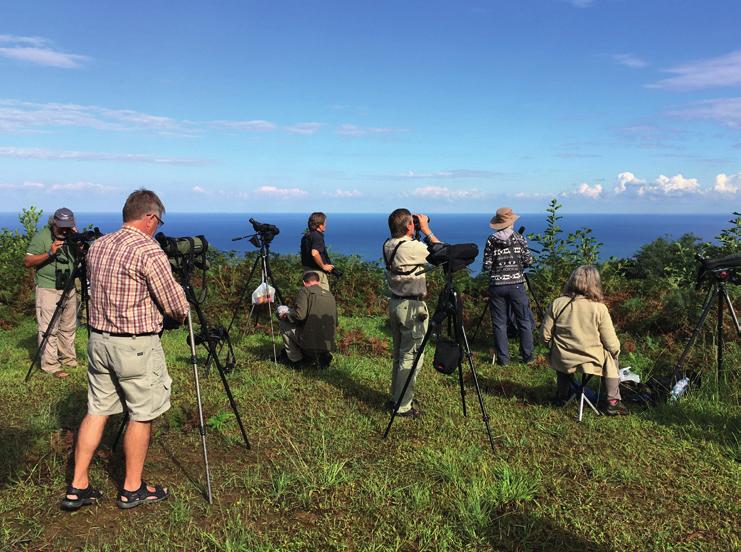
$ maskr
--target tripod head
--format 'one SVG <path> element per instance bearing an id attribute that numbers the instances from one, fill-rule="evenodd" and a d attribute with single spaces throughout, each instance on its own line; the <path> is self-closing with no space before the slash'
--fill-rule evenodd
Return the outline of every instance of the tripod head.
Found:
<path id="1" fill-rule="evenodd" d="M 232 238 L 232 241 L 238 241 L 246 238 L 253 246 L 261 250 L 262 254 L 265 255 L 269 249 L 270 244 L 273 240 L 280 232 L 279 228 L 274 225 L 266 223 L 261 223 L 250 217 L 249 221 L 252 225 L 256 233 L 243 236 Z"/>
<path id="2" fill-rule="evenodd" d="M 719 283 L 726 283 L 737 284 L 741 283 L 741 255 L 729 255 L 712 259 L 707 259 L 697 254 L 696 258 L 700 265 L 698 272 L 696 283 L 698 289 L 704 281 L 709 281 L 714 284 Z"/>

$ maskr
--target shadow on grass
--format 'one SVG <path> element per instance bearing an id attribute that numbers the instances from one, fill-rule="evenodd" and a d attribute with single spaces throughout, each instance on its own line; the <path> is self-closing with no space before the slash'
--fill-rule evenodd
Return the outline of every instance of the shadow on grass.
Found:
<path id="1" fill-rule="evenodd" d="M 488 376 L 484 376 L 478 375 L 479 384 L 483 393 L 501 397 L 508 399 L 514 397 L 523 402 L 528 404 L 545 405 L 552 405 L 555 392 L 555 384 L 551 385 L 528 385 L 506 379 L 493 378 Z"/>
<path id="2" fill-rule="evenodd" d="M 304 377 L 310 379 L 321 380 L 335 387 L 343 393 L 346 397 L 354 399 L 366 405 L 369 409 L 385 412 L 385 402 L 389 399 L 388 395 L 377 390 L 360 381 L 353 378 L 341 369 L 335 366 L 332 366 L 326 369 L 317 369 L 313 368 L 300 370 L 297 372 Z"/>
<path id="3" fill-rule="evenodd" d="M 611 547 L 590 541 L 574 534 L 567 529 L 559 526 L 554 520 L 525 513 L 518 512 L 503 515 L 493 520 L 487 531 L 489 535 L 488 542 L 493 549 L 508 551 L 518 551 L 522 550 L 535 551 L 605 552 L 610 551 Z"/>
<path id="4" fill-rule="evenodd" d="M 23 428 L 2 428 L 0 431 L 0 491 L 4 488 L 13 480 L 17 478 L 28 465 L 28 458 L 34 446 L 38 434 L 29 429 Z"/>
<path id="5" fill-rule="evenodd" d="M 727 449 L 730 456 L 738 460 L 740 442 L 738 437 L 741 433 L 741 416 L 732 409 L 728 408 L 713 408 L 709 405 L 698 403 L 667 403 L 644 410 L 643 418 L 670 428 L 681 436 L 700 441 L 711 441 Z"/>

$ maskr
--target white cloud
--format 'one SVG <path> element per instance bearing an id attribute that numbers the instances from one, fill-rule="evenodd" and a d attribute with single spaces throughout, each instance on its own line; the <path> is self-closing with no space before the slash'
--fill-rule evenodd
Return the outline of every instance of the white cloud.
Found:
<path id="1" fill-rule="evenodd" d="M 192 192 L 202 194 L 207 193 L 205 189 L 202 187 L 197 185 L 192 188 Z"/>
<path id="2" fill-rule="evenodd" d="M 315 122 L 304 122 L 302 123 L 297 123 L 297 124 L 285 127 L 286 131 L 292 134 L 307 135 L 311 135 L 317 133 L 321 128 L 325 126 L 323 123 Z"/>
<path id="3" fill-rule="evenodd" d="M 622 65 L 632 68 L 638 69 L 647 67 L 649 65 L 647 62 L 640 58 L 631 54 L 616 54 L 612 56 L 612 57 L 615 62 Z"/>
<path id="4" fill-rule="evenodd" d="M 85 181 L 78 181 L 78 182 L 54 184 L 46 188 L 52 192 L 59 191 L 71 191 L 90 192 L 88 191 L 97 192 L 104 192 L 113 190 L 113 187 L 107 186 Z"/>
<path id="5" fill-rule="evenodd" d="M 161 132 L 192 134 L 195 130 L 188 122 L 180 121 L 167 117 L 153 115 L 125 109 L 113 109 L 90 105 L 51 103 L 44 104 L 7 99 L 0 99 L 0 131 L 24 131 L 54 127 L 73 127 L 92 128 L 97 130 L 120 131 L 149 130 Z"/>
<path id="6" fill-rule="evenodd" d="M 255 190 L 255 194 L 266 196 L 275 197 L 283 199 L 294 198 L 300 198 L 308 196 L 308 192 L 299 188 L 281 188 L 274 186 L 262 186 Z"/>
<path id="7" fill-rule="evenodd" d="M 724 173 L 721 173 L 716 176 L 715 183 L 713 189 L 716 192 L 722 194 L 736 194 L 741 187 L 741 172 L 729 176 Z"/>
<path id="8" fill-rule="evenodd" d="M 709 59 L 700 60 L 669 68 L 665 72 L 676 75 L 653 83 L 650 87 L 677 90 L 696 90 L 714 87 L 736 86 L 741 85 L 741 50 L 736 50 L 725 55 Z"/>
<path id="9" fill-rule="evenodd" d="M 176 165 L 204 165 L 206 161 L 197 159 L 160 156 L 148 154 L 121 154 L 101 152 L 91 152 L 69 151 L 50 150 L 38 148 L 0 147 L 0 157 L 23 159 L 50 160 L 99 161 L 110 161 L 144 163 Z"/>
<path id="10" fill-rule="evenodd" d="M 0 189 L 5 190 L 31 190 L 48 193 L 71 192 L 91 192 L 102 193 L 116 190 L 115 187 L 84 181 L 79 181 L 75 182 L 47 184 L 41 182 L 31 181 L 27 181 L 20 184 L 16 184 L 10 183 L 0 184 Z"/>
<path id="11" fill-rule="evenodd" d="M 646 182 L 637 178 L 636 178 L 634 174 L 626 171 L 618 174 L 617 183 L 614 189 L 614 193 L 622 193 L 626 192 L 629 186 L 642 186 Z"/>
<path id="12" fill-rule="evenodd" d="M 471 169 L 456 169 L 454 170 L 446 170 L 431 172 L 419 172 L 411 170 L 401 175 L 402 178 L 417 179 L 457 179 L 480 178 L 491 178 L 501 176 L 501 173 L 495 171 Z"/>
<path id="13" fill-rule="evenodd" d="M 436 186 L 417 187 L 410 195 L 418 197 L 437 199 L 444 199 L 448 200 L 455 199 L 470 199 L 483 197 L 483 195 L 478 189 L 462 190 L 452 190 L 446 187 Z"/>
<path id="14" fill-rule="evenodd" d="M 698 179 L 694 178 L 686 178 L 681 173 L 670 177 L 663 175 L 659 175 L 652 183 L 638 178 L 632 172 L 623 172 L 618 175 L 617 181 L 614 191 L 616 195 L 634 195 L 640 197 L 650 196 L 654 197 L 679 196 L 698 194 L 707 192 L 700 187 Z"/>
<path id="15" fill-rule="evenodd" d="M 323 195 L 331 197 L 340 198 L 355 198 L 363 196 L 361 192 L 357 190 L 344 190 L 339 188 L 332 192 L 323 192 Z"/>
<path id="16" fill-rule="evenodd" d="M 248 132 L 268 132 L 277 129 L 276 123 L 264 120 L 218 120 L 210 122 L 210 125 L 219 128 Z"/>
<path id="17" fill-rule="evenodd" d="M 386 135 L 404 132 L 406 132 L 406 129 L 383 127 L 363 127 L 352 124 L 342 124 L 337 130 L 337 134 L 344 136 L 351 136 L 356 137 L 374 135 Z"/>
<path id="18" fill-rule="evenodd" d="M 20 190 L 27 189 L 42 190 L 46 187 L 44 184 L 39 182 L 28 181 L 21 184 L 9 183 L 0 183 L 0 190 Z"/>
<path id="19" fill-rule="evenodd" d="M 596 184 L 593 186 L 589 186 L 589 184 L 585 182 L 581 183 L 576 192 L 578 195 L 592 199 L 597 199 L 602 195 L 603 189 L 602 184 Z"/>
<path id="20" fill-rule="evenodd" d="M 669 115 L 687 119 L 694 119 L 715 121 L 731 128 L 737 129 L 741 129 L 741 97 L 724 98 L 698 101 L 688 105 L 670 110 L 666 113 Z"/>
<path id="21" fill-rule="evenodd" d="M 50 40 L 39 37 L 28 37 L 9 35 L 0 35 L 0 56 L 18 61 L 44 66 L 69 69 L 80 68 L 91 58 L 87 56 L 62 52 L 55 49 Z"/>

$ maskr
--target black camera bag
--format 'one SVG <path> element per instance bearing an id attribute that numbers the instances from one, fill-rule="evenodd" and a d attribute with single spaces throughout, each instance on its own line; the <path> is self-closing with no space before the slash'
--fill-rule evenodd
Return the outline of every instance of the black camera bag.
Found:
<path id="1" fill-rule="evenodd" d="M 437 342 L 433 362 L 433 367 L 439 372 L 448 375 L 453 374 L 463 358 L 463 351 L 460 345 L 455 341 L 448 339 L 440 338 Z"/>

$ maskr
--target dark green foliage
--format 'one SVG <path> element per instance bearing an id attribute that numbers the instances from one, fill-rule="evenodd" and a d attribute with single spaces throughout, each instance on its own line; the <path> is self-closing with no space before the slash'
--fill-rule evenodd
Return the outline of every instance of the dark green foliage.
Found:
<path id="1" fill-rule="evenodd" d="M 29 313 L 32 309 L 33 271 L 23 266 L 23 260 L 29 243 L 36 231 L 38 222 L 42 214 L 41 210 L 33 206 L 27 209 L 23 209 L 18 218 L 24 229 L 22 233 L 4 228 L 0 230 L 0 320 L 6 326 L 17 320 L 19 316 Z"/>

